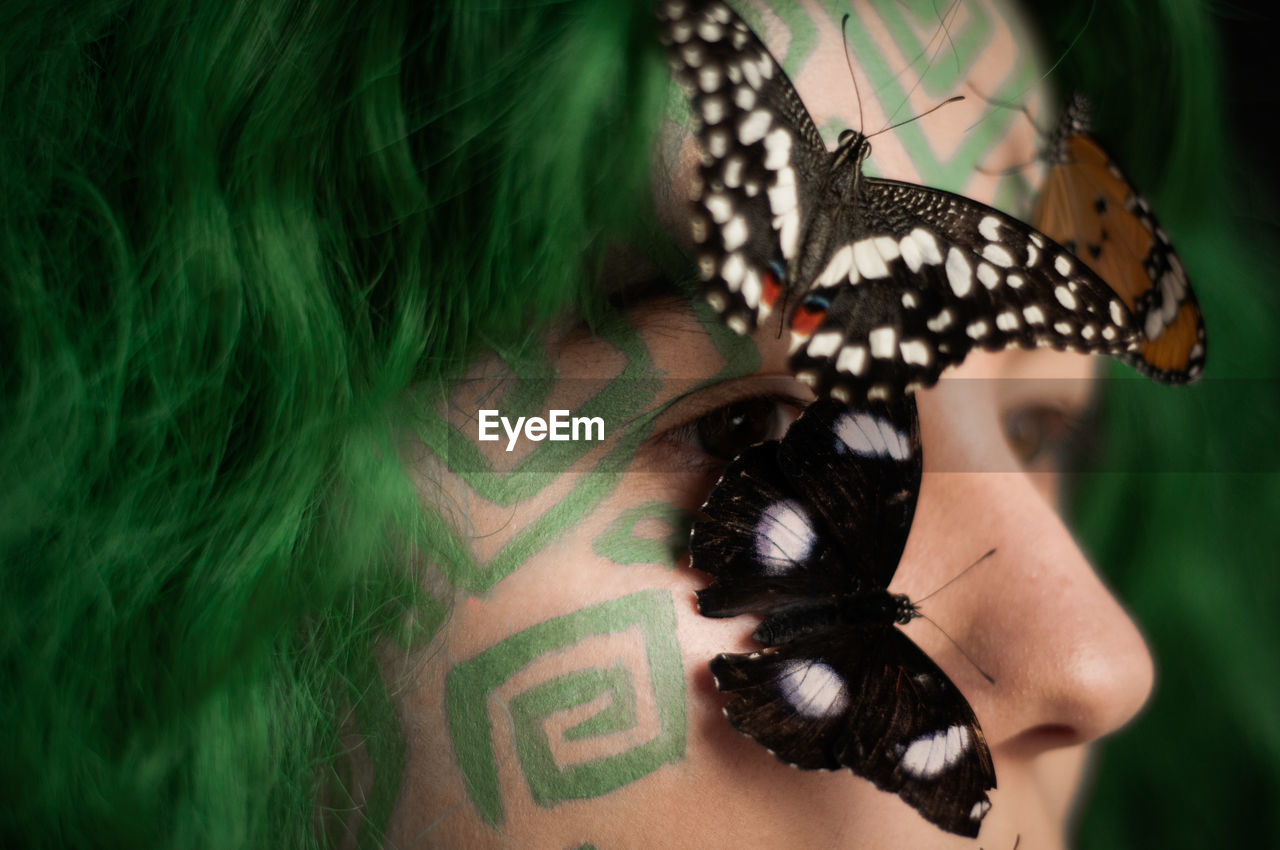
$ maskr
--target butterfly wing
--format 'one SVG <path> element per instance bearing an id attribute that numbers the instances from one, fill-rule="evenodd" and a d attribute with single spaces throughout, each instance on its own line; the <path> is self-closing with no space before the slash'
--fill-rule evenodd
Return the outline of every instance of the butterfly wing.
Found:
<path id="1" fill-rule="evenodd" d="M 883 614 L 862 621 L 845 606 L 872 608 L 894 600 L 885 590 L 896 568 L 910 530 L 921 479 L 922 455 L 915 399 L 901 395 L 854 409 L 829 399 L 812 404 L 782 438 L 749 448 L 729 465 L 695 523 L 691 540 L 692 566 L 716 576 L 711 586 L 698 594 L 703 615 L 721 617 L 755 612 L 765 618 L 753 636 L 767 646 L 758 653 L 718 656 L 710 666 L 718 688 L 731 697 L 725 711 L 732 725 L 787 762 L 807 769 L 845 768 L 900 796 L 940 828 L 974 837 L 990 805 L 986 792 L 996 786 L 992 759 L 973 711 L 946 675 Z"/>
<path id="2" fill-rule="evenodd" d="M 816 183 L 830 157 L 818 131 L 790 81 L 750 28 L 721 0 L 666 0 L 657 4 L 663 37 L 675 77 L 690 101 L 703 153 L 692 227 L 706 298 L 736 332 L 748 333 L 767 317 L 784 292 L 788 266 L 798 250 L 807 206 L 817 191 Z"/>
<path id="3" fill-rule="evenodd" d="M 1121 357 L 1148 377 L 1167 383 L 1185 383 L 1197 380 L 1203 370 L 1206 353 L 1205 331 L 1200 309 L 1180 259 L 1146 201 L 1088 131 L 1085 102 L 1077 96 L 1069 106 L 1054 139 L 1050 170 L 1035 218 L 1037 226 L 1072 250 L 1114 288 L 1135 316 L 1144 340 L 1139 350 Z"/>
<path id="4" fill-rule="evenodd" d="M 910 529 L 921 478 L 920 434 L 914 399 L 902 398 L 853 410 L 830 400 L 811 404 L 779 443 L 772 441 L 749 448 L 729 465 L 704 507 L 691 535 L 692 566 L 717 577 L 711 586 L 699 593 L 700 610 L 706 616 L 729 617 L 749 612 L 783 618 L 825 605 L 836 594 L 885 589 L 897 567 Z M 772 631 L 767 621 L 761 635 Z"/>
<path id="5" fill-rule="evenodd" d="M 792 316 L 792 369 L 818 392 L 846 399 L 888 397 L 898 390 L 931 386 L 946 367 L 960 363 L 972 348 L 1038 347 L 1125 355 L 1140 342 L 1129 307 L 1098 276 L 1057 243 L 1018 220 L 968 198 L 909 183 L 863 177 L 859 200 L 838 229 L 851 235 L 831 256 Z"/>
<path id="6" fill-rule="evenodd" d="M 997 785 L 991 756 L 974 713 L 957 688 L 927 655 L 898 630 L 888 625 L 842 626 L 806 634 L 782 645 L 743 655 L 719 655 L 710 665 L 718 688 L 731 696 L 724 712 L 734 727 L 758 741 L 783 761 L 809 770 L 847 767 L 885 791 L 894 792 L 940 828 L 966 836 L 975 837 L 991 804 L 986 792 Z"/>

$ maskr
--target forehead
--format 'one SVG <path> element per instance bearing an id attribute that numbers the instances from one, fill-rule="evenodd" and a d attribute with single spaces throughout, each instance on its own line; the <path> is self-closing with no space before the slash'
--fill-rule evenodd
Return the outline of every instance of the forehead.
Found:
<path id="1" fill-rule="evenodd" d="M 1039 134 L 1022 109 L 1034 116 L 1051 113 L 1040 54 L 1030 22 L 1017 5 L 999 0 L 960 0 L 946 4 L 913 0 L 832 0 L 819 4 L 735 1 L 729 4 L 748 23 L 789 77 L 830 147 L 843 129 L 856 129 L 873 136 L 873 155 L 864 168 L 869 174 L 920 183 L 970 196 L 1015 214 L 1026 214 L 1037 177 L 1036 168 L 1008 171 L 1034 162 Z M 691 177 L 700 151 L 685 129 L 691 125 L 684 99 L 677 92 L 672 99 L 673 125 L 666 147 L 678 190 Z M 966 99 L 923 115 L 956 94 Z M 876 136 L 879 131 L 903 121 L 909 122 Z"/>

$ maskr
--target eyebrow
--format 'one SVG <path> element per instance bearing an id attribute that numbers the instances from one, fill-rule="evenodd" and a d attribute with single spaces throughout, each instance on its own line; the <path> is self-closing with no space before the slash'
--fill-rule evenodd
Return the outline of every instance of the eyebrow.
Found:
<path id="1" fill-rule="evenodd" d="M 606 290 L 606 302 L 616 310 L 623 311 L 657 300 L 674 300 L 689 301 L 693 293 L 690 289 L 682 287 L 665 274 L 660 274 L 655 276 L 628 282 L 619 288 Z"/>
<path id="2" fill-rule="evenodd" d="M 620 244 L 608 250 L 596 278 L 608 305 L 617 311 L 625 311 L 652 301 L 668 299 L 690 301 L 697 296 L 697 287 L 692 280 L 680 280 L 663 267 L 650 255 L 629 244 Z"/>

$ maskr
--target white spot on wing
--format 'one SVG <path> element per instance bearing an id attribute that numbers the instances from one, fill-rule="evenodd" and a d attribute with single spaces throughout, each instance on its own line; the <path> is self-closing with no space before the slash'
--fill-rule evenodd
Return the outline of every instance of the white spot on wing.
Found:
<path id="1" fill-rule="evenodd" d="M 740 215 L 734 215 L 724 226 L 722 233 L 723 247 L 726 252 L 735 251 L 746 242 L 748 235 L 748 229 L 745 219 Z"/>
<path id="2" fill-rule="evenodd" d="M 873 242 L 877 251 L 886 263 L 891 262 L 900 256 L 900 252 L 898 242 L 890 237 L 884 236 L 874 237 Z"/>
<path id="3" fill-rule="evenodd" d="M 1013 257 L 1004 247 L 996 244 L 987 244 L 983 250 L 983 257 L 992 263 L 998 266 L 1007 268 L 1013 265 Z"/>
<path id="4" fill-rule="evenodd" d="M 856 454 L 863 457 L 888 457 L 900 461 L 908 459 L 911 455 L 911 445 L 907 434 L 899 430 L 891 423 L 870 413 L 850 411 L 844 414 L 835 422 L 834 431 L 843 444 Z"/>
<path id="5" fill-rule="evenodd" d="M 816 536 L 812 523 L 798 503 L 789 500 L 774 503 L 764 510 L 756 524 L 754 533 L 755 553 L 767 575 L 782 575 L 803 562 L 811 553 Z"/>
<path id="6" fill-rule="evenodd" d="M 805 717 L 816 718 L 828 717 L 843 710 L 849 700 L 843 680 L 833 668 L 820 662 L 794 659 L 786 662 L 776 681 L 782 696 L 798 714 Z"/>
<path id="7" fill-rule="evenodd" d="M 721 278 L 728 284 L 730 288 L 736 290 L 740 285 L 746 270 L 746 266 L 741 253 L 736 252 L 729 255 L 722 264 L 720 272 Z"/>
<path id="8" fill-rule="evenodd" d="M 999 232 L 1000 222 L 995 216 L 987 215 L 980 222 L 978 226 L 979 233 L 989 242 L 997 242 L 1000 238 Z"/>
<path id="9" fill-rule="evenodd" d="M 779 242 L 784 258 L 789 260 L 793 258 L 798 247 L 799 217 L 797 211 L 793 210 L 778 218 L 775 218 L 774 225 L 779 232 Z"/>
<path id="10" fill-rule="evenodd" d="M 770 201 L 771 208 L 776 215 L 796 206 L 796 179 L 794 170 L 790 165 L 780 168 L 774 175 L 772 184 L 767 191 Z"/>
<path id="11" fill-rule="evenodd" d="M 929 346 L 923 340 L 907 340 L 900 343 L 899 348 L 903 361 L 907 363 L 913 363 L 926 366 L 930 363 L 931 353 Z"/>
<path id="12" fill-rule="evenodd" d="M 787 166 L 778 171 L 775 184 L 766 189 L 771 209 L 776 217 L 790 212 L 796 208 L 797 198 L 794 168 Z"/>
<path id="13" fill-rule="evenodd" d="M 899 240 L 899 246 L 900 254 L 908 267 L 913 272 L 917 272 L 921 267 L 923 263 L 923 255 L 920 245 L 909 235 Z"/>
<path id="14" fill-rule="evenodd" d="M 954 293 L 960 297 L 967 295 L 972 289 L 972 270 L 968 261 L 958 248 L 952 247 L 948 253 L 945 268 L 949 283 Z"/>
<path id="15" fill-rule="evenodd" d="M 1077 300 L 1067 287 L 1061 286 L 1055 287 L 1055 296 L 1062 306 L 1070 310 L 1077 309 Z"/>
<path id="16" fill-rule="evenodd" d="M 871 330 L 868 334 L 868 339 L 871 355 L 876 358 L 885 359 L 891 358 L 895 355 L 897 337 L 895 329 L 890 326 L 882 326 Z"/>
<path id="17" fill-rule="evenodd" d="M 1112 322 L 1117 325 L 1122 326 L 1125 324 L 1125 318 L 1123 306 L 1117 299 L 1111 299 L 1109 306 Z"/>
<path id="18" fill-rule="evenodd" d="M 741 184 L 743 170 L 745 165 L 745 160 L 740 156 L 736 155 L 728 158 L 725 163 L 723 174 L 723 181 L 725 185 L 730 188 L 735 188 Z"/>
<path id="19" fill-rule="evenodd" d="M 741 294 L 747 306 L 753 310 L 758 310 L 760 303 L 760 299 L 762 292 L 762 285 L 759 276 L 753 271 L 749 271 L 746 275 L 741 286 Z"/>
<path id="20" fill-rule="evenodd" d="M 932 778 L 959 763 L 971 742 L 971 734 L 966 726 L 956 725 L 943 730 L 923 735 L 912 742 L 907 748 L 901 759 L 900 765 L 904 772 L 925 779 Z"/>
<path id="21" fill-rule="evenodd" d="M 859 272 L 863 278 L 878 278 L 887 277 L 889 273 L 888 269 L 873 239 L 865 239 L 854 243 L 853 248 L 854 260 Z"/>
<path id="22" fill-rule="evenodd" d="M 708 96 L 702 100 L 701 107 L 702 115 L 706 124 L 711 125 L 717 124 L 723 119 L 725 110 L 723 98 L 717 96 Z"/>
<path id="23" fill-rule="evenodd" d="M 722 158 L 727 154 L 728 148 L 728 137 L 726 132 L 722 129 L 717 129 L 707 133 L 707 143 L 708 151 L 714 157 L 718 159 Z"/>
<path id="24" fill-rule="evenodd" d="M 993 289 L 1000 284 L 1000 275 L 992 266 L 987 263 L 980 263 L 977 269 L 977 277 L 982 284 L 988 289 Z"/>
<path id="25" fill-rule="evenodd" d="M 860 345 L 849 345 L 842 349 L 836 363 L 836 369 L 856 376 L 861 374 L 865 367 L 867 359 L 867 349 Z"/>
<path id="26" fill-rule="evenodd" d="M 814 358 L 827 358 L 834 354 L 844 339 L 841 331 L 824 331 L 813 336 L 806 350 L 807 354 Z"/>
<path id="27" fill-rule="evenodd" d="M 847 279 L 847 275 L 853 263 L 853 245 L 845 245 L 836 252 L 826 267 L 816 280 L 817 286 L 829 287 L 840 283 Z"/>
<path id="28" fill-rule="evenodd" d="M 738 128 L 739 141 L 744 145 L 753 144 L 763 138 L 768 131 L 772 121 L 770 113 L 763 109 L 757 109 L 750 113 L 740 124 Z"/>
<path id="29" fill-rule="evenodd" d="M 711 215 L 712 219 L 718 224 L 722 224 L 727 221 L 732 213 L 732 204 L 728 197 L 721 193 L 713 193 L 706 196 L 703 201 L 703 205 Z"/>
<path id="30" fill-rule="evenodd" d="M 723 35 L 723 28 L 713 20 L 705 19 L 698 24 L 698 34 L 704 41 L 713 42 L 718 41 Z"/>
<path id="31" fill-rule="evenodd" d="M 783 128 L 777 127 L 769 132 L 764 138 L 764 143 L 766 150 L 765 167 L 772 171 L 778 170 L 789 163 L 792 142 L 790 133 Z"/>
<path id="32" fill-rule="evenodd" d="M 952 323 L 953 319 L 952 314 L 949 308 L 945 308 L 934 317 L 926 321 L 927 328 L 936 333 L 942 331 Z"/>
<path id="33" fill-rule="evenodd" d="M 916 227 L 909 235 L 920 248 L 922 258 L 924 262 L 933 265 L 941 264 L 943 260 L 937 240 L 932 233 L 922 228 Z"/>

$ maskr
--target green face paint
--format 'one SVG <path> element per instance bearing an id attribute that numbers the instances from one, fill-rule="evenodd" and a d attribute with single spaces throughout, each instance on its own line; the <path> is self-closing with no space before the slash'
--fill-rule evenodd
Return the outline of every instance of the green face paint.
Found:
<path id="1" fill-rule="evenodd" d="M 692 522 L 691 514 L 666 502 L 654 501 L 625 510 L 611 523 L 605 533 L 594 539 L 593 546 L 594 553 L 622 565 L 641 563 L 656 563 L 674 569 L 681 554 L 687 549 L 689 532 Z M 638 527 L 657 525 L 661 530 L 658 537 L 645 535 Z"/>
<path id="2" fill-rule="evenodd" d="M 496 827 L 503 822 L 504 812 L 494 742 L 494 724 L 508 717 L 522 774 L 530 794 L 540 806 L 551 807 L 564 800 L 598 797 L 682 758 L 685 745 L 685 701 L 683 668 L 675 635 L 675 617 L 670 592 L 654 590 L 637 593 L 553 619 L 523 631 L 451 669 L 447 682 L 447 711 L 450 736 L 473 803 L 485 822 Z M 518 671 L 542 657 L 551 656 L 600 636 L 624 632 L 641 647 L 648 670 L 613 665 L 566 672 L 505 699 L 505 712 L 491 703 L 497 690 Z M 567 764 L 557 756 L 557 742 L 546 735 L 547 721 L 558 714 L 587 704 L 596 711 L 563 730 L 564 742 L 617 736 L 622 742 L 611 754 Z M 637 724 L 637 692 L 656 710 L 656 729 L 637 745 L 624 738 Z"/>

